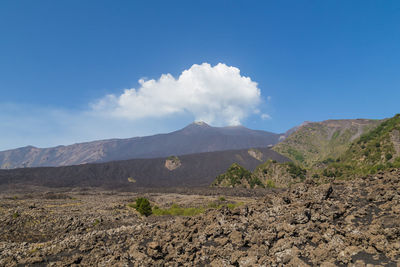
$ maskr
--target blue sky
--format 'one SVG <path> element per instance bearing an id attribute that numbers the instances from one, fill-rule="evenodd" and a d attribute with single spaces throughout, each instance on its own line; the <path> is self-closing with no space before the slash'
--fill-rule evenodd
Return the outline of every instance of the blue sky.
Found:
<path id="1" fill-rule="evenodd" d="M 385 118 L 400 112 L 400 1 L 142 1 L 0 1 L 0 150 L 29 145 L 43 147 L 106 138 L 145 135 L 176 130 L 197 119 L 204 119 L 215 125 L 242 124 L 250 128 L 282 132 L 306 120 L 315 121 L 337 118 Z M 162 74 L 172 74 L 166 81 L 159 80 Z"/>

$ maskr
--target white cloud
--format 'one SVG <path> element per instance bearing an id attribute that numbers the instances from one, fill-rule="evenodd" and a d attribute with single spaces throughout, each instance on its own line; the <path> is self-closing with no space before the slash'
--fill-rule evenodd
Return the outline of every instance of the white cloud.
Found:
<path id="1" fill-rule="evenodd" d="M 169 132 L 183 127 L 195 120 L 201 120 L 216 126 L 234 125 L 244 121 L 247 116 L 256 116 L 263 119 L 268 119 L 267 114 L 263 114 L 260 108 L 261 100 L 260 91 L 256 83 L 249 78 L 241 75 L 239 69 L 222 64 L 214 66 L 205 63 L 200 65 L 195 65 L 184 71 L 176 78 L 169 74 L 163 75 L 157 80 L 140 80 L 140 87 L 136 89 L 129 89 L 120 95 L 109 95 L 80 110 L 70 110 L 58 107 L 30 105 L 0 102 L 0 150 L 10 149 L 27 145 L 42 147 L 71 144 L 77 142 L 90 141 L 111 138 L 124 138 L 149 135 L 164 132 Z"/>
<path id="2" fill-rule="evenodd" d="M 271 119 L 271 116 L 267 114 L 263 113 L 265 114 L 261 114 L 261 119 L 266 120 Z"/>
<path id="3" fill-rule="evenodd" d="M 215 67 L 207 63 L 199 65 L 195 64 L 187 70 L 183 71 L 179 77 L 175 78 L 170 74 L 164 74 L 157 80 L 139 80 L 140 88 L 125 89 L 122 95 L 108 95 L 92 104 L 92 108 L 95 113 L 118 118 L 132 119 L 161 118 L 173 115 L 191 115 L 197 120 L 201 120 L 216 125 L 237 125 L 251 113 L 257 113 L 257 107 L 261 101 L 260 91 L 257 84 L 248 77 L 242 76 L 238 68 L 219 63 Z"/>

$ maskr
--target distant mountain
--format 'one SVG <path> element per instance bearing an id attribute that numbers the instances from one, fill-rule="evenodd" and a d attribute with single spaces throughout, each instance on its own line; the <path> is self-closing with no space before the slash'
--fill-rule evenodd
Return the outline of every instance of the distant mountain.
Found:
<path id="1" fill-rule="evenodd" d="M 127 189 L 147 187 L 180 187 L 209 186 L 214 180 L 216 176 L 226 171 L 231 164 L 237 163 L 250 170 L 254 169 L 263 162 L 270 159 L 280 162 L 286 162 L 290 160 L 269 148 L 258 148 L 256 149 L 233 150 L 201 153 L 179 156 L 172 156 L 164 158 L 146 159 L 136 159 L 103 163 L 98 163 L 57 167 L 22 168 L 9 170 L 0 170 L 0 190 L 7 190 L 11 188 L 19 188 L 23 186 L 68 187 L 89 187 L 122 188 Z"/>
<path id="2" fill-rule="evenodd" d="M 205 152 L 220 151 L 238 149 L 244 149 L 254 147 L 266 147 L 270 145 L 274 145 L 278 143 L 282 135 L 264 131 L 248 129 L 242 126 L 222 127 L 212 127 L 203 122 L 195 122 L 180 130 L 174 132 L 144 137 L 138 137 L 126 139 L 117 139 L 105 140 L 48 148 L 38 148 L 31 146 L 0 152 L 0 168 L 7 169 L 26 167 L 53 166 L 63 166 L 97 162 L 104 162 L 140 158 L 151 158 L 166 157 L 172 155 L 181 155 Z"/>
<path id="3" fill-rule="evenodd" d="M 305 122 L 297 128 L 294 128 L 290 130 L 288 137 L 274 147 L 273 149 L 297 163 L 303 165 L 301 166 L 309 167 L 316 163 L 316 162 L 331 158 L 336 158 L 347 150 L 352 142 L 363 134 L 378 126 L 383 121 L 379 120 L 357 119 L 350 119 L 348 120 L 330 120 L 319 122 Z"/>

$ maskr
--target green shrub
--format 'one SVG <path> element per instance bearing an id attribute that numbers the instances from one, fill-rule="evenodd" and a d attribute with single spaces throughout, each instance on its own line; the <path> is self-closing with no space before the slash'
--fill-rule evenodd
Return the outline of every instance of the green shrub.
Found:
<path id="1" fill-rule="evenodd" d="M 333 171 L 329 169 L 324 169 L 323 174 L 325 177 L 331 177 L 331 178 L 336 176 L 334 171 Z"/>
<path id="2" fill-rule="evenodd" d="M 259 178 L 255 177 L 252 177 L 249 182 L 251 188 L 254 188 L 256 185 L 260 187 L 264 188 L 264 185 Z"/>
<path id="3" fill-rule="evenodd" d="M 274 181 L 269 179 L 269 180 L 266 181 L 266 187 L 269 188 L 275 188 L 276 187 Z"/>
<path id="4" fill-rule="evenodd" d="M 338 131 L 335 131 L 332 137 L 332 139 L 336 139 L 340 134 L 340 133 L 339 129 Z"/>
<path id="5" fill-rule="evenodd" d="M 216 202 L 212 201 L 213 202 L 208 203 L 207 207 L 213 209 L 217 209 L 219 206 Z"/>
<path id="6" fill-rule="evenodd" d="M 334 159 L 330 158 L 328 158 L 324 160 L 323 159 L 322 163 L 327 164 L 333 163 L 334 161 Z"/>
<path id="7" fill-rule="evenodd" d="M 167 156 L 167 160 L 170 160 L 177 161 L 180 159 L 176 156 L 172 155 L 168 157 Z"/>
<path id="8" fill-rule="evenodd" d="M 382 164 L 379 164 L 376 166 L 378 171 L 380 171 L 384 169 L 386 167 Z"/>
<path id="9" fill-rule="evenodd" d="M 396 168 L 400 168 L 400 157 L 397 157 L 393 162 L 393 167 Z"/>
<path id="10" fill-rule="evenodd" d="M 146 217 L 151 215 L 152 214 L 152 210 L 151 205 L 148 199 L 141 197 L 136 199 L 135 209 L 142 215 L 146 216 Z"/>
<path id="11" fill-rule="evenodd" d="M 292 177 L 293 178 L 295 178 L 299 177 L 301 179 L 305 179 L 306 172 L 308 172 L 304 169 L 303 169 L 292 162 L 289 162 L 288 165 L 288 171 Z"/>
<path id="12" fill-rule="evenodd" d="M 387 153 L 385 156 L 385 157 L 388 162 L 391 158 L 392 160 L 392 156 L 393 157 L 391 153 Z"/>
<path id="13" fill-rule="evenodd" d="M 253 177 L 252 173 L 236 163 L 234 163 L 228 168 L 227 172 L 217 176 L 215 181 L 214 181 L 213 185 L 218 185 L 222 183 L 223 181 L 227 182 L 228 185 L 234 187 L 238 185 L 241 185 L 243 181 L 247 181 L 250 185 L 252 188 L 256 185 L 262 185 L 261 180 L 260 182 L 258 178 Z"/>
<path id="14" fill-rule="evenodd" d="M 370 168 L 369 172 L 370 174 L 374 174 L 377 173 L 377 172 L 385 169 L 385 165 L 382 164 L 378 164 Z"/>

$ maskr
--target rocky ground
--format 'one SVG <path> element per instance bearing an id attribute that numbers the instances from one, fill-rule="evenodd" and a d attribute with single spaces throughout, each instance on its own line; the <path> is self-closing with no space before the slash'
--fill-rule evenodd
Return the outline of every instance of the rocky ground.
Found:
<path id="1" fill-rule="evenodd" d="M 360 266 L 400 266 L 400 170 L 392 170 L 387 172 L 350 181 L 333 181 L 329 184 L 317 185 L 310 181 L 295 185 L 286 191 L 263 191 L 265 195 L 247 196 L 226 196 L 226 202 L 243 202 L 241 206 L 234 208 L 209 209 L 203 214 L 191 217 L 154 216 L 142 217 L 126 205 L 141 194 L 99 191 L 75 191 L 51 193 L 13 194 L 4 192 L 0 197 L 0 266 L 181 266 Z M 175 203 L 185 206 L 203 206 L 211 201 L 216 201 L 218 196 L 165 193 L 145 193 L 151 202 L 163 208 Z"/>

